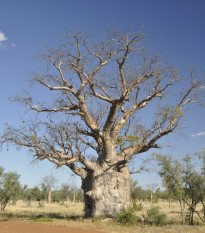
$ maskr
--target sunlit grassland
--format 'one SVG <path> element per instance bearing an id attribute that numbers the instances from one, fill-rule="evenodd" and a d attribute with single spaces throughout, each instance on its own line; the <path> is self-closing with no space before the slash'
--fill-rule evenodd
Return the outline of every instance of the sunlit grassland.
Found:
<path id="1" fill-rule="evenodd" d="M 45 202 L 32 202 L 30 203 L 21 201 L 20 199 L 15 205 L 10 204 L 6 207 L 5 211 L 5 215 L 9 215 L 15 217 L 35 217 L 46 216 L 56 218 L 64 218 L 75 217 L 80 216 L 78 217 L 83 217 L 84 213 L 83 210 L 84 206 L 83 203 L 74 202 L 56 203 L 51 203 L 49 204 Z"/>
<path id="2" fill-rule="evenodd" d="M 49 204 L 45 202 L 41 203 L 37 202 L 31 202 L 30 205 L 26 202 L 20 200 L 14 205 L 10 204 L 6 207 L 4 216 L 9 217 L 9 216 L 14 217 L 28 219 L 25 221 L 30 221 L 33 219 L 32 223 L 38 222 L 44 222 L 44 224 L 51 224 L 67 226 L 78 228 L 90 228 L 109 233 L 137 233 L 142 232 L 149 233 L 166 233 L 170 232 L 175 233 L 205 233 L 205 225 L 186 226 L 188 225 L 182 226 L 181 223 L 180 206 L 178 202 L 171 202 L 171 208 L 169 208 L 169 203 L 166 201 L 161 201 L 157 203 L 152 204 L 149 202 L 142 202 L 143 210 L 136 214 L 142 217 L 146 215 L 147 210 L 154 206 L 160 206 L 160 211 L 167 214 L 168 225 L 160 227 L 145 225 L 141 223 L 137 226 L 125 227 L 121 226 L 114 221 L 110 219 L 109 221 L 104 221 L 96 219 L 84 219 L 84 210 L 83 212 L 84 207 L 83 203 L 70 202 L 60 203 L 53 203 Z M 53 221 L 49 221 L 51 217 Z"/>
<path id="3" fill-rule="evenodd" d="M 154 206 L 159 206 L 160 208 L 160 212 L 165 213 L 167 216 L 167 221 L 170 223 L 180 223 L 182 222 L 181 211 L 179 201 L 172 201 L 169 209 L 169 202 L 167 201 L 162 201 L 162 200 L 156 203 L 151 204 L 150 202 L 142 202 L 143 208 L 143 210 L 139 212 L 139 215 L 142 216 L 146 216 L 147 210 Z M 195 222 L 200 223 L 200 220 L 196 213 L 195 216 Z M 198 205 L 196 209 L 198 211 L 202 209 L 202 206 Z M 188 215 L 188 207 L 186 206 L 185 210 L 185 214 L 187 213 Z"/>

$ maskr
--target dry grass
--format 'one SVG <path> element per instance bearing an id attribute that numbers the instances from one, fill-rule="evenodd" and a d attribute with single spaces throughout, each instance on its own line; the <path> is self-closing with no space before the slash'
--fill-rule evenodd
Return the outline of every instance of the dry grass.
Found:
<path id="1" fill-rule="evenodd" d="M 142 203 L 143 207 L 143 209 L 140 213 L 140 215 L 146 215 L 147 210 L 154 206 L 159 206 L 160 208 L 160 212 L 164 213 L 168 216 L 167 217 L 168 222 L 177 223 L 177 224 L 181 224 L 182 220 L 181 213 L 180 205 L 178 201 L 173 202 L 172 201 L 171 206 L 169 209 L 169 205 L 168 201 L 160 201 L 160 202 L 152 204 L 149 202 L 144 202 Z M 201 223 L 199 217 L 195 214 L 195 222 Z M 201 210 L 203 208 L 199 204 L 197 210 Z M 184 210 L 187 211 L 187 209 Z"/>
<path id="2" fill-rule="evenodd" d="M 24 216 L 31 217 L 44 216 L 48 216 L 58 218 L 66 218 L 79 216 L 83 217 L 84 214 L 83 209 L 84 207 L 82 203 L 71 202 L 67 202 L 63 204 L 53 203 L 49 204 L 45 202 L 44 203 L 32 202 L 30 206 L 28 203 L 27 203 L 20 200 L 15 204 L 17 205 L 8 205 L 5 210 L 5 214 L 14 216 L 19 217 Z"/>
<path id="3" fill-rule="evenodd" d="M 205 227 L 203 226 L 191 226 L 173 225 L 169 225 L 161 227 L 151 226 L 145 225 L 141 225 L 129 227 L 124 227 L 119 225 L 112 221 L 108 223 L 101 222 L 93 222 L 90 220 L 77 221 L 77 222 L 72 220 L 68 221 L 62 220 L 58 220 L 53 223 L 53 224 L 58 225 L 68 226 L 76 228 L 88 228 L 97 230 L 108 233 L 159 233 L 204 233 L 205 231 Z"/>
<path id="4" fill-rule="evenodd" d="M 183 226 L 179 223 L 181 222 L 180 209 L 178 202 L 173 202 L 170 209 L 168 202 L 161 202 L 152 205 L 159 205 L 162 212 L 167 214 L 169 222 L 175 222 L 175 224 L 168 225 L 163 227 L 158 227 L 145 225 L 141 225 L 130 227 L 123 227 L 117 224 L 113 221 L 106 222 L 98 221 L 94 222 L 90 219 L 83 219 L 83 204 L 79 203 L 67 202 L 63 204 L 65 205 L 52 203 L 52 204 L 43 203 L 40 207 L 38 202 L 32 202 L 30 207 L 27 203 L 19 200 L 15 206 L 11 205 L 6 206 L 5 214 L 10 215 L 14 217 L 25 217 L 32 218 L 44 216 L 56 218 L 51 224 L 67 226 L 78 228 L 88 228 L 106 232 L 109 233 L 147 233 L 166 233 L 170 232 L 175 233 L 205 233 L 205 226 Z M 146 215 L 146 211 L 153 206 L 148 202 L 143 202 L 143 210 L 139 213 L 141 216 Z M 43 224 L 48 224 L 47 222 Z M 76 220 L 73 219 L 76 217 Z"/>
<path id="5" fill-rule="evenodd" d="M 143 216 L 143 215 L 146 216 L 146 214 L 147 210 L 154 206 L 159 206 L 160 208 L 160 212 L 165 213 L 167 216 L 167 220 L 170 222 L 180 223 L 181 221 L 180 206 L 178 202 L 175 202 L 171 203 L 171 208 L 169 208 L 169 203 L 166 201 L 161 201 L 158 203 L 151 204 L 150 202 L 143 202 L 143 209 L 139 214 Z"/>

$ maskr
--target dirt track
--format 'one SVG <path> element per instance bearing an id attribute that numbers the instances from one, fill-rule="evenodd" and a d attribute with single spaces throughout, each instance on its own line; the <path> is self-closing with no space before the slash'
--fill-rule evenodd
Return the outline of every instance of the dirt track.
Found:
<path id="1" fill-rule="evenodd" d="M 14 220 L 10 221 L 0 221 L 0 233 L 104 233 L 102 232 L 96 231 L 89 229 L 81 229 L 73 228 L 65 226 L 57 226 L 46 223 L 47 224 L 35 223 L 31 223 L 19 220 Z"/>

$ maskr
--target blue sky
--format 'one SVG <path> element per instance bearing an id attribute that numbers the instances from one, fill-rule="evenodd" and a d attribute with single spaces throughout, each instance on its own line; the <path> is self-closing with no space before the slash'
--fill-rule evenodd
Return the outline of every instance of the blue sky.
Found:
<path id="1" fill-rule="evenodd" d="M 39 68 L 33 57 L 46 51 L 47 48 L 56 47 L 63 34 L 68 33 L 72 30 L 83 30 L 95 35 L 100 35 L 109 27 L 118 27 L 124 29 L 132 27 L 140 28 L 143 23 L 147 37 L 147 42 L 150 48 L 160 48 L 161 54 L 168 54 L 168 60 L 177 66 L 185 74 L 189 66 L 196 66 L 201 74 L 205 72 L 205 16 L 204 12 L 205 6 L 205 0 L 102 0 L 29 0 L 0 0 L 0 78 L 1 82 L 0 101 L 1 106 L 0 123 L 0 131 L 4 128 L 5 121 L 15 126 L 24 116 L 25 112 L 23 107 L 15 104 L 8 101 L 9 97 L 16 95 L 23 88 L 27 88 L 26 80 L 28 80 L 33 70 L 38 70 Z M 195 106 L 185 117 L 182 130 L 181 128 L 176 134 L 169 136 L 163 141 L 165 148 L 158 152 L 163 153 L 168 153 L 180 156 L 202 150 L 205 146 L 205 109 Z M 69 171 L 65 168 L 56 171 L 53 165 L 46 162 L 40 162 L 36 165 L 31 165 L 31 158 L 25 150 L 19 152 L 14 148 L 10 148 L 9 151 L 5 149 L 0 152 L 0 165 L 8 170 L 17 171 L 21 176 L 21 182 L 30 186 L 38 185 L 43 177 L 47 175 L 54 174 L 60 182 L 67 182 L 71 179 L 79 183 L 79 178 L 70 178 Z M 159 182 L 159 178 L 154 174 L 144 174 L 133 176 L 138 180 L 140 185 L 145 186 L 146 184 Z"/>

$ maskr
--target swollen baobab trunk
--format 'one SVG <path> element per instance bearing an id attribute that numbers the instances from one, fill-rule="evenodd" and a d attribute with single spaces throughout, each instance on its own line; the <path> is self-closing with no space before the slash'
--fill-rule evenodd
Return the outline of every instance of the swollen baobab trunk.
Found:
<path id="1" fill-rule="evenodd" d="M 103 173 L 99 175 L 92 172 L 90 172 L 86 178 L 82 180 L 82 187 L 84 191 L 86 217 L 98 216 L 100 215 L 109 216 L 113 216 L 122 209 L 128 207 L 130 203 L 130 174 L 127 165 L 122 165 L 118 171 L 113 169 L 109 169 L 108 171 L 104 171 Z"/>

